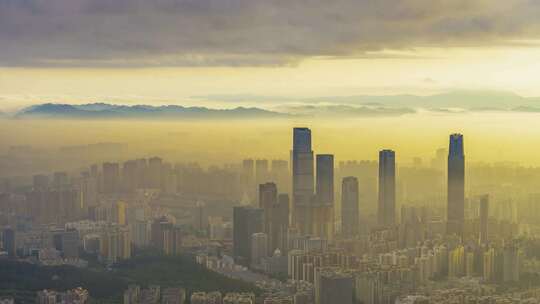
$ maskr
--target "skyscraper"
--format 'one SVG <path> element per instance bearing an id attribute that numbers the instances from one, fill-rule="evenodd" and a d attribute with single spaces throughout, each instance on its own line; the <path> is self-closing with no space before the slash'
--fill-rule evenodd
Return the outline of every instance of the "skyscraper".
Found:
<path id="1" fill-rule="evenodd" d="M 342 181 L 341 215 L 341 220 L 342 234 L 345 236 L 352 236 L 356 235 L 359 231 L 359 198 L 358 179 L 355 177 L 345 177 Z"/>
<path id="2" fill-rule="evenodd" d="M 208 224 L 206 203 L 202 201 L 198 201 L 196 204 L 196 210 L 194 211 L 195 215 L 195 219 L 194 220 L 196 229 L 201 232 L 206 231 L 206 229 Z"/>
<path id="3" fill-rule="evenodd" d="M 316 236 L 327 239 L 331 239 L 334 234 L 334 156 L 329 154 L 320 154 L 316 156 L 316 195 L 312 207 L 312 222 L 311 233 Z"/>
<path id="4" fill-rule="evenodd" d="M 316 157 L 316 185 L 317 203 L 324 205 L 333 205 L 334 201 L 334 156 L 330 154 L 318 154 Z"/>
<path id="5" fill-rule="evenodd" d="M 314 177 L 313 154 L 311 143 L 311 130 L 308 128 L 294 128 L 293 133 L 292 166 L 293 218 L 293 225 L 298 228 L 301 233 L 310 233 L 312 225 L 311 216 L 311 203 L 313 199 L 314 191 Z"/>
<path id="6" fill-rule="evenodd" d="M 181 231 L 179 227 L 174 225 L 174 223 L 164 216 L 156 218 L 151 225 L 151 243 L 156 249 L 160 250 L 163 254 L 168 255 L 172 255 L 179 254 L 181 250 Z"/>
<path id="7" fill-rule="evenodd" d="M 447 200 L 447 233 L 461 236 L 463 231 L 465 194 L 464 189 L 464 169 L 465 165 L 463 143 L 463 135 L 459 134 L 450 134 L 448 161 L 448 177 Z"/>
<path id="8" fill-rule="evenodd" d="M 161 249 L 163 246 L 163 232 L 164 228 L 168 225 L 172 225 L 165 216 L 164 216 L 157 218 L 152 222 L 151 227 L 151 236 L 150 241 L 151 245 L 157 248 Z"/>
<path id="9" fill-rule="evenodd" d="M 273 220 L 273 216 L 272 211 L 274 205 L 277 204 L 277 187 L 275 183 L 267 183 L 259 185 L 259 207 L 264 211 L 263 218 L 263 230 L 266 234 L 270 235 L 271 231 L 271 225 Z"/>
<path id="10" fill-rule="evenodd" d="M 395 152 L 391 150 L 383 150 L 379 152 L 379 174 L 378 219 L 378 225 L 385 226 L 393 225 L 395 222 L 395 196 L 396 198 L 395 190 L 396 186 L 395 179 Z"/>
<path id="11" fill-rule="evenodd" d="M 57 231 L 53 237 L 54 241 L 55 248 L 62 253 L 62 258 L 72 259 L 79 257 L 78 247 L 79 249 L 79 233 L 73 229 L 69 229 L 64 231 Z"/>
<path id="12" fill-rule="evenodd" d="M 233 208 L 233 251 L 235 260 L 239 263 L 245 265 L 250 265 L 251 249 L 251 236 L 255 233 L 262 232 L 263 220 L 263 211 L 262 209 L 245 206 L 239 206 Z"/>
<path id="13" fill-rule="evenodd" d="M 486 244 L 488 240 L 488 230 L 489 208 L 489 195 L 483 195 L 480 200 L 480 233 L 480 244 Z"/>
<path id="14" fill-rule="evenodd" d="M 270 240 L 269 249 L 272 254 L 276 249 L 280 249 L 281 253 L 285 253 L 287 249 L 287 233 L 289 225 L 289 198 L 288 194 L 279 194 L 277 204 L 274 205 L 272 209 L 272 219 Z"/>
<path id="15" fill-rule="evenodd" d="M 251 235 L 250 241 L 251 243 L 251 265 L 260 265 L 262 259 L 269 256 L 268 251 L 268 244 L 269 242 L 267 233 L 258 232 Z"/>

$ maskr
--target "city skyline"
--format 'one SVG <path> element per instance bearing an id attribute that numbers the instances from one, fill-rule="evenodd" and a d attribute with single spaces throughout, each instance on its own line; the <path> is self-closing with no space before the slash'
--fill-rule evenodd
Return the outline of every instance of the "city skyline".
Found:
<path id="1" fill-rule="evenodd" d="M 540 1 L 534 0 L 123 0 L 0 0 L 0 304 L 540 304 L 540 17 Z"/>
<path id="2" fill-rule="evenodd" d="M 96 255 L 95 263 L 119 270 L 125 262 L 135 268 L 146 264 L 142 260 L 155 259 L 153 263 L 179 262 L 186 267 L 192 263 L 212 273 L 249 284 L 236 291 L 253 290 L 250 284 L 269 292 L 261 296 L 247 292 L 233 293 L 201 293 L 198 289 L 168 288 L 159 293 L 161 286 L 153 285 L 146 289 L 132 284 L 123 290 L 124 302 L 136 304 L 143 298 L 158 304 L 158 299 L 174 298 L 181 304 L 188 298 L 199 301 L 223 297 L 221 304 L 240 299 L 250 304 L 258 300 L 313 304 L 330 304 L 338 296 L 343 303 L 390 303 L 408 299 L 430 284 L 440 284 L 432 296 L 445 292 L 447 283 L 455 284 L 470 297 L 506 299 L 513 295 L 492 291 L 482 296 L 468 290 L 465 284 L 510 286 L 527 281 L 531 271 L 522 267 L 531 261 L 525 255 L 537 243 L 529 234 L 535 223 L 538 198 L 535 194 L 535 184 L 527 186 L 528 200 L 520 197 L 523 180 L 516 179 L 520 173 L 498 174 L 489 178 L 511 178 L 513 185 L 501 190 L 475 167 L 465 170 L 464 134 L 449 134 L 448 149 L 438 150 L 430 165 L 415 159 L 411 167 L 398 166 L 399 150 L 379 150 L 379 161 L 360 160 L 336 161 L 334 154 L 320 154 L 312 148 L 319 139 L 317 133 L 306 127 L 289 128 L 290 160 L 256 158 L 238 159 L 236 164 L 203 168 L 197 163 L 172 163 L 158 156 L 86 165 L 79 173 L 58 171 L 31 176 L 31 185 L 2 184 L 0 190 L 0 221 L 2 225 L 2 248 L 9 266 L 34 257 L 31 252 L 38 252 L 36 265 L 77 265 L 82 269 L 88 267 L 86 260 Z M 36 299 L 72 297 L 95 298 L 97 289 L 83 282 L 81 287 L 63 293 L 42 282 L 46 288 L 37 292 Z M 525 294 L 536 290 L 528 284 L 518 290 Z M 395 271 L 404 275 L 390 277 L 391 281 L 379 279 Z M 119 289 L 110 296 L 119 297 Z"/>

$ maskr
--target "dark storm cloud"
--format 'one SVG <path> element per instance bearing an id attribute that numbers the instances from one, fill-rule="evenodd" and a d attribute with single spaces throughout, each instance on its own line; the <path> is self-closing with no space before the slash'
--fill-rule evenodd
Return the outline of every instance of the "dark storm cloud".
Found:
<path id="1" fill-rule="evenodd" d="M 334 0 L 330 1 L 312 0 L 0 0 L 0 65 L 10 66 L 227 66 L 244 65 L 259 66 L 293 64 L 303 58 L 311 56 L 362 56 L 366 53 L 386 49 L 407 49 L 422 46 L 477 46 L 506 44 L 518 39 L 536 39 L 540 31 L 540 1 L 512 0 L 503 1 L 493 0 Z"/>

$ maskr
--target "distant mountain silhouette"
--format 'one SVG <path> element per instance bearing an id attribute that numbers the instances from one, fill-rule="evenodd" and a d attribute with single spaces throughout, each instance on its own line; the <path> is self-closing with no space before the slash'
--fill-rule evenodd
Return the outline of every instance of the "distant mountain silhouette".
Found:
<path id="1" fill-rule="evenodd" d="M 370 106 L 360 106 L 338 105 L 303 105 L 301 106 L 291 106 L 286 108 L 288 112 L 300 115 L 316 117 L 370 117 L 393 116 L 398 116 L 416 113 L 416 110 L 412 108 L 402 107 L 392 107 Z"/>
<path id="2" fill-rule="evenodd" d="M 354 106 L 364 106 L 390 108 L 420 108 L 438 111 L 446 109 L 457 108 L 474 111 L 498 110 L 511 111 L 518 107 L 524 106 L 533 107 L 540 107 L 540 97 L 524 97 L 512 92 L 505 91 L 483 90 L 453 90 L 447 92 L 431 95 L 412 95 L 408 94 L 394 95 L 361 95 L 339 96 L 328 96 L 301 98 L 290 98 L 265 96 L 247 95 L 220 95 L 196 96 L 196 98 L 207 100 L 229 102 L 244 102 L 248 103 L 259 102 L 269 104 L 292 103 L 315 104 L 334 104 Z"/>
<path id="3" fill-rule="evenodd" d="M 417 113 L 420 109 L 440 113 L 460 113 L 474 111 L 503 111 L 540 113 L 540 97 L 524 97 L 511 92 L 499 91 L 463 90 L 455 90 L 444 93 L 424 96 L 414 95 L 370 95 L 330 96 L 306 98 L 289 98 L 280 97 L 275 100 L 268 96 L 244 95 L 226 95 L 198 96 L 197 98 L 215 101 L 259 104 L 265 108 L 269 106 L 277 111 L 256 107 L 239 107 L 227 109 L 219 109 L 203 107 L 188 107 L 176 105 L 153 106 L 147 105 L 119 105 L 104 103 L 94 103 L 81 105 L 52 103 L 39 104 L 25 108 L 14 114 L 4 115 L 4 117 L 27 118 L 104 119 L 249 119 L 299 117 L 342 118 L 397 116 Z"/>
<path id="4" fill-rule="evenodd" d="M 251 107 L 239 107 L 231 109 L 212 109 L 204 107 L 186 107 L 174 105 L 159 106 L 139 105 L 130 106 L 99 103 L 80 105 L 46 103 L 28 107 L 21 110 L 14 115 L 18 118 L 52 118 L 103 119 L 126 118 L 150 119 L 157 118 L 161 119 L 166 118 L 174 119 L 178 118 L 187 119 L 202 119 L 211 118 L 215 119 L 226 118 L 271 118 L 286 117 L 290 115 L 282 113 Z"/>

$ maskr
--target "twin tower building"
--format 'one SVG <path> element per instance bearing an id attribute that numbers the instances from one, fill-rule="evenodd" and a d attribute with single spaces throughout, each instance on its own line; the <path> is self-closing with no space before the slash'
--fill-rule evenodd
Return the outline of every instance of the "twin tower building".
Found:
<path id="1" fill-rule="evenodd" d="M 311 140 L 311 130 L 307 128 L 294 128 L 293 133 L 292 166 L 292 224 L 300 233 L 314 235 L 331 239 L 334 233 L 334 156 L 329 154 L 317 154 L 315 167 Z M 448 160 L 447 227 L 447 233 L 461 235 L 463 231 L 465 194 L 464 189 L 464 163 L 463 136 L 459 134 L 451 134 L 450 138 Z M 381 150 L 379 154 L 378 205 L 377 217 L 379 226 L 384 227 L 391 226 L 396 223 L 396 162 L 395 152 L 391 150 Z M 346 235 L 354 235 L 358 230 L 358 180 L 354 177 L 345 177 L 342 183 L 342 233 Z"/>
<path id="2" fill-rule="evenodd" d="M 316 176 L 314 179 L 314 155 L 311 142 L 311 130 L 307 128 L 294 128 L 293 133 L 292 166 L 292 191 L 293 207 L 292 218 L 293 226 L 298 229 L 301 234 L 311 234 L 329 239 L 333 237 L 334 229 L 334 156 L 329 154 L 318 154 L 316 157 Z"/>

